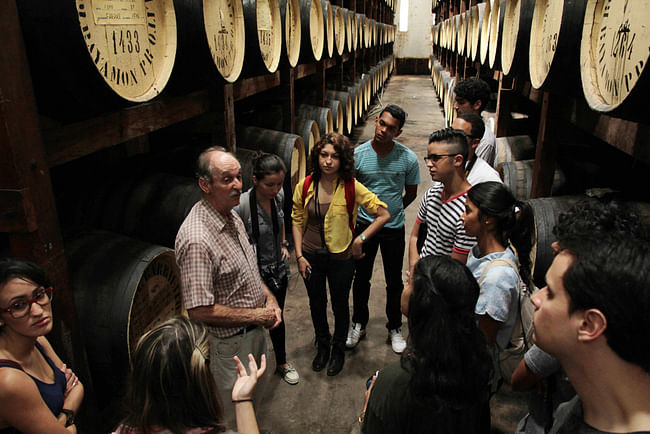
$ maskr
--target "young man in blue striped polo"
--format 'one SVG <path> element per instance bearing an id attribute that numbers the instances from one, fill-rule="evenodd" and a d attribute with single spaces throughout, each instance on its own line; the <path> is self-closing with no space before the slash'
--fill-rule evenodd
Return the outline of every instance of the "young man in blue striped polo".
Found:
<path id="1" fill-rule="evenodd" d="M 353 349 L 365 335 L 365 329 L 369 319 L 368 303 L 370 292 L 370 283 L 377 251 L 381 248 L 386 284 L 386 312 L 388 320 L 386 326 L 389 332 L 388 339 L 396 353 L 404 352 L 406 343 L 401 333 L 401 324 L 400 297 L 403 289 L 402 276 L 402 267 L 405 247 L 404 210 L 417 196 L 417 186 L 420 182 L 419 167 L 415 153 L 394 139 L 399 136 L 406 119 L 406 114 L 402 108 L 392 104 L 386 106 L 375 120 L 375 133 L 373 139 L 362 144 L 355 148 L 355 176 L 364 185 L 378 196 L 380 200 L 387 204 L 392 219 L 371 239 L 364 241 L 363 251 L 365 255 L 362 259 L 356 261 L 353 289 L 353 314 L 351 327 L 347 336 L 346 346 Z M 357 222 L 356 233 L 361 234 L 374 219 L 360 206 Z"/>

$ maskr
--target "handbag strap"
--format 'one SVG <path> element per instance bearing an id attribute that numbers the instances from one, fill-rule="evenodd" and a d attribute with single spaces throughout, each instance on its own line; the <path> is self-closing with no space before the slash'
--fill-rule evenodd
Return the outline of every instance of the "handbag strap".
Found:
<path id="1" fill-rule="evenodd" d="M 251 223 L 254 241 L 256 246 L 259 244 L 259 239 L 260 235 L 259 230 L 259 222 L 257 205 L 256 190 L 254 186 L 249 195 L 249 201 L 251 216 Z M 279 232 L 279 225 L 275 197 L 271 201 L 271 215 L 273 230 L 274 251 L 276 259 L 276 263 L 280 263 L 277 253 L 277 236 Z M 259 248 L 256 248 L 258 267 L 261 266 Z"/>

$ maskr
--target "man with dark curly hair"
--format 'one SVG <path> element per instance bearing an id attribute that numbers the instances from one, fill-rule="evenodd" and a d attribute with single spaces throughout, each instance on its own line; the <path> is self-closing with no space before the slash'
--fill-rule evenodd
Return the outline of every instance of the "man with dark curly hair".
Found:
<path id="1" fill-rule="evenodd" d="M 457 83 L 454 89 L 455 97 L 454 108 L 458 115 L 469 113 L 480 115 L 489 103 L 491 91 L 489 86 L 485 81 L 473 77 Z M 478 146 L 475 151 L 477 156 L 494 166 L 496 151 L 496 138 L 493 131 L 489 128 L 485 128 L 484 133 Z"/>

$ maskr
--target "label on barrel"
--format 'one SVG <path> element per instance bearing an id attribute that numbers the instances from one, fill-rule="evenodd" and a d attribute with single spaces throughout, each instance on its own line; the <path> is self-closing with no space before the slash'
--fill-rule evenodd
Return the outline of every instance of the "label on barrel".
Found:
<path id="1" fill-rule="evenodd" d="M 319 2 L 315 0 L 312 0 L 310 7 L 310 15 L 309 28 L 312 52 L 316 60 L 320 60 L 322 53 L 322 46 L 324 37 L 323 30 L 323 22 L 322 9 Z"/>
<path id="2" fill-rule="evenodd" d="M 557 47 L 558 35 L 562 21 L 563 7 L 563 2 L 553 1 L 547 1 L 543 9 L 543 16 L 540 29 L 541 43 L 539 44 L 537 53 L 541 68 L 543 76 L 540 78 L 545 79 L 549 72 L 554 58 Z"/>
<path id="3" fill-rule="evenodd" d="M 287 0 L 285 15 L 285 31 L 287 35 L 285 42 L 290 63 L 293 67 L 297 64 L 300 50 L 300 35 L 301 30 L 300 25 L 300 16 L 299 5 L 296 0 Z"/>
<path id="4" fill-rule="evenodd" d="M 208 43 L 215 66 L 226 80 L 232 82 L 238 78 L 243 62 L 245 45 L 243 9 L 240 0 L 218 0 L 214 1 L 204 2 L 204 26 Z"/>
<path id="5" fill-rule="evenodd" d="M 98 25 L 131 24 L 145 24 L 145 11 L 144 2 L 136 0 L 95 0 L 92 2 L 94 22 Z"/>
<path id="6" fill-rule="evenodd" d="M 175 54 L 176 25 L 168 26 L 166 20 L 175 20 L 171 0 L 76 0 L 77 10 L 81 33 L 91 59 L 99 73 L 109 86 L 122 98 L 136 102 L 147 101 L 161 92 L 169 77 Z M 139 16 L 137 20 L 129 18 L 124 14 L 110 11 L 133 6 L 133 14 Z"/>
<path id="7" fill-rule="evenodd" d="M 592 26 L 588 29 L 591 46 L 591 67 L 595 68 L 598 92 L 606 104 L 617 105 L 623 101 L 635 86 L 647 62 L 650 43 L 650 28 L 648 24 L 648 12 L 650 8 L 650 0 L 624 1 L 601 0 L 596 2 Z"/>
<path id="8" fill-rule="evenodd" d="M 144 271 L 134 295 L 129 318 L 129 343 L 131 351 L 135 348 L 135 344 L 142 335 L 164 321 L 182 312 L 182 296 L 179 276 L 180 274 L 174 258 L 173 252 L 169 251 L 160 255 L 154 259 Z"/>

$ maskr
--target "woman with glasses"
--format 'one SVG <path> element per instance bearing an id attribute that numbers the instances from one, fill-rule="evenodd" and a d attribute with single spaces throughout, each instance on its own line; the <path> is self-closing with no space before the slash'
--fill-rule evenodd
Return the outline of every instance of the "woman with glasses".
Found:
<path id="1" fill-rule="evenodd" d="M 0 433 L 28 432 L 61 433 L 77 432 L 74 422 L 74 417 L 82 402 L 84 390 L 74 373 L 63 363 L 44 336 L 52 330 L 53 322 L 52 304 L 53 290 L 43 270 L 34 263 L 18 259 L 9 258 L 0 260 Z"/>
<path id="2" fill-rule="evenodd" d="M 173 433 L 194 434 L 224 432 L 225 428 L 222 424 L 222 407 L 219 403 L 215 380 L 209 369 L 209 343 L 206 327 L 183 316 L 176 316 L 159 325 L 141 337 L 132 356 L 132 367 L 124 407 L 126 416 L 115 434 L 169 434 Z M 232 389 L 232 401 L 235 406 L 238 433 L 259 433 L 251 398 L 258 380 L 265 372 L 266 360 L 263 354 L 259 370 L 252 355 L 249 355 L 248 366 L 249 376 L 238 356 L 233 357 L 237 365 L 238 377 Z"/>

